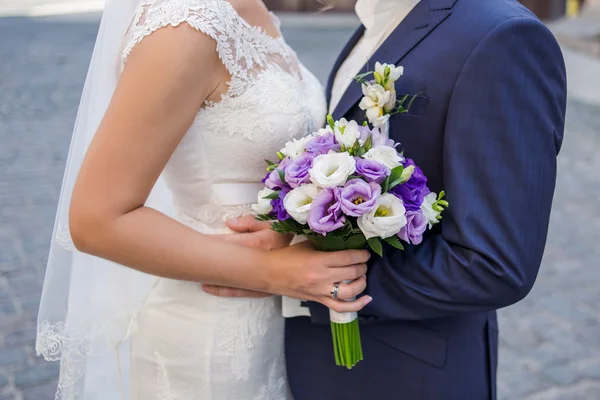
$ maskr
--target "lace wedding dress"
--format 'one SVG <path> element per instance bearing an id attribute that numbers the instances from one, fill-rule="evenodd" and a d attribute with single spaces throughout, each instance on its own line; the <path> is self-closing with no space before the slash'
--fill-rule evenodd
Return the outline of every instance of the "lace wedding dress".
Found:
<path id="1" fill-rule="evenodd" d="M 263 30 L 249 25 L 226 0 L 146 0 L 141 3 L 126 37 L 122 59 L 123 66 L 134 46 L 160 28 L 185 23 L 214 40 L 218 54 L 231 76 L 228 90 L 219 102 L 207 102 L 166 166 L 163 176 L 173 194 L 176 218 L 187 226 L 206 234 L 228 234 L 225 222 L 228 218 L 249 213 L 265 173 L 264 159 L 270 158 L 290 139 L 305 135 L 324 123 L 325 103 L 321 86 L 315 77 L 300 64 L 295 54 L 282 37 L 272 37 Z M 131 341 L 130 391 L 132 400 L 283 400 L 291 398 L 287 387 L 283 344 L 284 326 L 279 299 L 274 297 L 263 299 L 233 299 L 213 297 L 204 293 L 197 283 L 158 279 L 137 314 Z"/>

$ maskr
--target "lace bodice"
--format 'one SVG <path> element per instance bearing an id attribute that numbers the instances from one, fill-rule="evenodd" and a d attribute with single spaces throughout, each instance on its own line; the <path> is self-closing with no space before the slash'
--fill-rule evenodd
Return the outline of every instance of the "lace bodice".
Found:
<path id="1" fill-rule="evenodd" d="M 228 89 L 219 102 L 208 102 L 200 109 L 194 122 L 174 153 L 164 171 L 165 180 L 173 193 L 176 212 L 184 223 L 190 224 L 197 222 L 216 229 L 222 228 L 222 216 L 243 212 L 243 207 L 222 207 L 215 198 L 214 185 L 233 183 L 258 183 L 265 176 L 264 159 L 270 159 L 291 138 L 304 136 L 324 123 L 325 101 L 320 84 L 314 76 L 300 64 L 295 53 L 286 43 L 281 35 L 275 38 L 262 29 L 249 24 L 239 16 L 231 4 L 224 0 L 145 0 L 139 7 L 126 38 L 122 60 L 124 66 L 133 47 L 154 31 L 169 25 L 174 26 L 185 23 L 215 40 L 217 53 L 231 76 Z M 279 26 L 278 20 L 273 16 L 275 23 Z"/>

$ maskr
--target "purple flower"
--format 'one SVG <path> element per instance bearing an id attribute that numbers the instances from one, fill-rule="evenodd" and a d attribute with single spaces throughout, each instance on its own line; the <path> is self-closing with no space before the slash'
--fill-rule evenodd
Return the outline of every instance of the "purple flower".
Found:
<path id="1" fill-rule="evenodd" d="M 271 200 L 271 205 L 273 209 L 270 214 L 274 214 L 279 221 L 289 220 L 290 216 L 285 209 L 283 200 L 289 191 L 290 190 L 286 188 L 282 188 L 277 198 Z"/>
<path id="2" fill-rule="evenodd" d="M 345 223 L 345 218 L 341 211 L 340 198 L 340 188 L 328 188 L 320 191 L 313 200 L 308 218 L 308 224 L 314 232 L 324 235 L 342 227 Z"/>
<path id="3" fill-rule="evenodd" d="M 393 188 L 390 192 L 403 200 L 405 207 L 408 211 L 419 211 L 424 198 L 429 192 L 426 185 L 427 183 L 427 179 L 420 168 L 416 165 L 412 159 L 406 159 L 404 163 L 404 167 L 414 166 L 414 172 L 408 181 Z"/>
<path id="4" fill-rule="evenodd" d="M 262 181 L 266 187 L 272 190 L 280 190 L 288 186 L 281 181 L 278 170 L 285 170 L 292 160 L 286 157 L 280 163 L 278 167 L 274 170 L 268 173 Z"/>
<path id="5" fill-rule="evenodd" d="M 406 216 L 407 220 L 407 224 L 402 228 L 398 234 L 399 238 L 411 244 L 416 245 L 420 244 L 423 238 L 423 234 L 428 226 L 428 222 L 426 218 L 423 213 L 419 210 L 420 211 L 407 211 Z"/>
<path id="6" fill-rule="evenodd" d="M 358 128 L 360 133 L 359 140 L 361 143 L 365 143 L 370 134 L 372 137 L 372 147 L 383 146 L 391 147 L 395 147 L 396 143 L 392 140 L 387 138 L 386 135 L 382 134 L 378 128 L 373 128 L 372 130 L 367 126 L 362 126 Z"/>
<path id="7" fill-rule="evenodd" d="M 373 182 L 369 183 L 366 182 L 361 179 L 352 179 L 346 183 L 346 185 L 340 190 L 340 199 L 341 209 L 346 215 L 351 216 L 358 217 L 371 211 L 375 205 L 377 199 L 381 194 L 381 188 L 379 184 Z"/>
<path id="8" fill-rule="evenodd" d="M 321 136 L 316 135 L 314 139 L 307 144 L 305 148 L 307 152 L 312 153 L 316 155 L 329 153 L 332 150 L 336 151 L 340 150 L 340 145 L 336 142 L 335 137 L 333 133 L 328 132 Z"/>
<path id="9" fill-rule="evenodd" d="M 312 167 L 314 157 L 315 159 L 315 154 L 308 153 L 304 153 L 298 157 L 294 160 L 285 169 L 285 178 L 286 182 L 290 187 L 295 188 L 302 184 L 310 182 L 309 175 L 309 171 Z"/>
<path id="10" fill-rule="evenodd" d="M 382 164 L 376 161 L 364 159 L 356 156 L 356 173 L 360 176 L 366 178 L 368 182 L 374 182 L 380 184 L 383 182 L 390 173 L 390 169 Z"/>

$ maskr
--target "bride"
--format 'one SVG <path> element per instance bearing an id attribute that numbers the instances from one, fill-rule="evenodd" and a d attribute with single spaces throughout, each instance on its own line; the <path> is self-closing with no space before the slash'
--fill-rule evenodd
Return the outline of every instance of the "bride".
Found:
<path id="1" fill-rule="evenodd" d="M 283 322 L 277 297 L 261 295 L 267 293 L 317 301 L 339 311 L 358 311 L 371 299 L 366 297 L 348 303 L 328 296 L 335 282 L 353 281 L 340 286 L 339 299 L 350 299 L 365 289 L 366 251 L 320 253 L 307 246 L 289 246 L 290 238 L 276 234 L 258 221 L 251 233 L 230 234 L 237 217 L 248 219 L 264 174 L 263 160 L 278 151 L 286 141 L 313 131 L 322 124 L 326 106 L 319 83 L 299 62 L 280 34 L 277 21 L 259 0 L 108 0 L 83 94 L 63 183 L 39 316 L 37 349 L 46 359 L 61 362 L 57 399 L 223 400 L 230 399 L 291 399 L 286 380 L 283 347 Z M 203 292 L 200 283 L 247 289 L 253 298 L 215 298 Z"/>

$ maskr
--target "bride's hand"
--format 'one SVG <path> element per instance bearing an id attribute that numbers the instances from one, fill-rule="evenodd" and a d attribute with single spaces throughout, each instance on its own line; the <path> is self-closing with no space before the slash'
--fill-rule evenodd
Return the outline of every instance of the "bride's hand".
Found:
<path id="1" fill-rule="evenodd" d="M 322 252 L 314 250 L 310 242 L 306 241 L 293 246 L 267 253 L 268 262 L 265 266 L 269 272 L 270 292 L 294 298 L 319 302 L 331 309 L 338 312 L 358 312 L 373 299 L 367 295 L 352 301 L 346 301 L 356 297 L 366 289 L 367 260 L 371 257 L 367 250 L 350 250 L 334 252 Z M 339 283 L 338 300 L 334 300 L 330 294 L 336 282 L 350 281 L 350 283 Z"/>
<path id="2" fill-rule="evenodd" d="M 259 248 L 267 251 L 280 249 L 288 246 L 293 238 L 292 234 L 281 234 L 272 230 L 270 223 L 256 220 L 253 216 L 246 216 L 238 218 L 227 220 L 227 226 L 236 233 L 234 234 L 220 235 L 216 236 L 225 241 L 235 243 L 249 247 Z M 262 298 L 272 296 L 271 294 L 243 289 L 213 285 L 202 284 L 202 288 L 205 292 L 214 296 L 223 297 L 248 298 Z"/>

